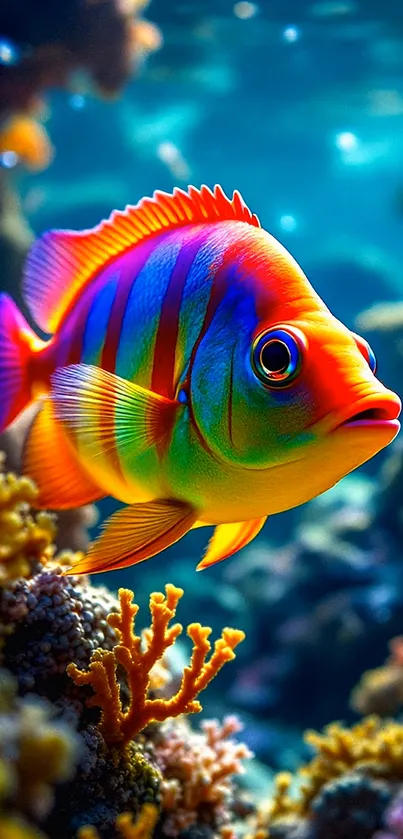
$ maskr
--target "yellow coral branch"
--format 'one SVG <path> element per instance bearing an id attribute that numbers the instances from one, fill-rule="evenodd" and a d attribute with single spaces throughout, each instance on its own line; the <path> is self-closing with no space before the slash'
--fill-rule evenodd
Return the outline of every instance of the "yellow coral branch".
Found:
<path id="1" fill-rule="evenodd" d="M 120 612 L 108 615 L 108 623 L 117 631 L 118 641 L 112 652 L 98 650 L 93 653 L 89 669 L 83 672 L 78 669 L 75 664 L 70 664 L 67 671 L 77 685 L 91 685 L 95 693 L 87 703 L 101 708 L 101 730 L 107 742 L 119 742 L 126 743 L 152 722 L 160 722 L 183 713 L 194 713 L 201 710 L 201 705 L 197 698 L 219 671 L 224 664 L 235 657 L 234 649 L 245 637 L 242 631 L 225 628 L 220 639 L 215 642 L 213 654 L 207 659 L 212 647 L 208 639 L 212 629 L 196 623 L 189 626 L 187 632 L 193 643 L 190 665 L 184 669 L 181 685 L 175 695 L 170 698 L 149 698 L 151 670 L 173 644 L 182 631 L 181 624 L 170 625 L 176 614 L 177 605 L 184 591 L 168 583 L 164 594 L 157 592 L 150 596 L 151 626 L 147 633 L 147 646 L 145 650 L 141 650 L 141 636 L 135 634 L 135 620 L 139 606 L 133 603 L 133 592 L 125 589 L 119 590 Z M 125 669 L 130 695 L 130 702 L 127 710 L 123 709 L 117 675 L 117 664 Z"/>
<path id="2" fill-rule="evenodd" d="M 132 816 L 128 813 L 121 814 L 116 820 L 116 826 L 122 835 L 122 839 L 149 839 L 152 835 L 159 816 L 158 808 L 153 803 L 144 804 L 136 821 L 133 821 Z"/>
<path id="3" fill-rule="evenodd" d="M 147 803 L 142 806 L 136 821 L 130 813 L 124 813 L 118 816 L 116 820 L 116 826 L 121 835 L 122 839 L 149 839 L 152 835 L 158 819 L 159 813 L 158 809 L 155 804 Z M 99 839 L 99 835 L 97 829 L 92 826 L 86 826 L 79 829 L 77 839 Z"/>
<path id="4" fill-rule="evenodd" d="M 279 819 L 295 815 L 306 817 L 310 815 L 312 802 L 325 784 L 349 772 L 359 772 L 375 777 L 400 781 L 403 777 L 403 724 L 393 721 L 381 721 L 377 716 L 368 716 L 348 730 L 335 722 L 327 726 L 322 734 L 311 731 L 306 733 L 305 739 L 317 752 L 310 762 L 301 768 L 296 775 L 296 796 L 289 795 L 293 777 L 283 772 L 276 779 L 274 792 L 267 817 L 268 828 Z"/>

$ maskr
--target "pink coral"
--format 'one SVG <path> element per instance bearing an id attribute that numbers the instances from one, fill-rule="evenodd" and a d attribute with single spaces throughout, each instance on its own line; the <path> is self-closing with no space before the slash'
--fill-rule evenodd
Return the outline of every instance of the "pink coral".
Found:
<path id="1" fill-rule="evenodd" d="M 185 717 L 173 726 L 169 722 L 158 731 L 154 753 L 163 774 L 163 779 L 161 787 L 162 807 L 165 816 L 163 831 L 166 835 L 176 837 L 182 831 L 196 822 L 204 822 L 215 828 L 228 822 L 231 817 L 231 805 L 234 791 L 233 776 L 244 773 L 243 760 L 252 757 L 252 753 L 244 743 L 236 741 L 233 736 L 241 730 L 242 726 L 236 716 L 227 716 L 221 725 L 215 720 L 202 721 L 200 732 L 192 731 Z"/>
<path id="2" fill-rule="evenodd" d="M 399 795 L 392 803 L 386 812 L 385 823 L 386 830 L 378 832 L 374 835 L 373 839 L 403 839 L 403 796 Z"/>

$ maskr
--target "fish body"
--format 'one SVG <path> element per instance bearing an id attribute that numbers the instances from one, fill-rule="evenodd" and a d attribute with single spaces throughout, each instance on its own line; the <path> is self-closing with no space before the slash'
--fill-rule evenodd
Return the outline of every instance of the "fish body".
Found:
<path id="1" fill-rule="evenodd" d="M 54 335 L 46 342 L 37 339 L 7 296 L 0 301 L 0 385 L 5 398 L 0 409 L 0 429 L 6 427 L 31 400 L 38 399 L 41 406 L 27 443 L 24 466 L 40 486 L 40 506 L 65 507 L 82 504 L 110 494 L 129 505 L 110 519 L 102 534 L 75 571 L 95 571 L 120 567 L 149 557 L 181 537 L 191 526 L 217 525 L 201 568 L 232 554 L 256 536 L 268 515 L 294 507 L 321 493 L 388 444 L 399 430 L 400 400 L 375 378 L 373 356 L 366 342 L 333 317 L 290 254 L 264 230 L 236 192 L 230 201 L 218 187 L 213 193 L 205 187 L 167 196 L 162 192 L 119 214 L 92 231 L 47 233 L 34 245 L 26 265 L 24 290 L 26 300 L 41 330 Z"/>

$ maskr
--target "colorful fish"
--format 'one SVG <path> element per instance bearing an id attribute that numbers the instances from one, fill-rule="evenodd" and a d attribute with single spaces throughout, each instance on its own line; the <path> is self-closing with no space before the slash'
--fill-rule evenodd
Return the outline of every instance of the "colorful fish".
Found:
<path id="1" fill-rule="evenodd" d="M 68 508 L 112 495 L 129 505 L 109 518 L 101 535 L 74 570 L 83 573 L 115 569 L 149 558 L 176 541 L 194 526 L 216 525 L 206 556 L 197 568 L 204 568 L 227 557 L 250 542 L 262 528 L 267 516 L 297 506 L 324 491 L 391 442 L 399 430 L 400 399 L 375 378 L 375 359 L 367 342 L 347 329 L 328 310 L 290 254 L 262 228 L 236 191 L 231 201 L 217 185 L 212 193 L 206 186 L 166 194 L 159 191 L 87 232 L 49 231 L 33 245 L 26 264 L 23 290 L 26 303 L 41 330 L 54 336 L 45 342 L 36 336 L 8 295 L 0 296 L 0 432 L 33 400 L 41 402 L 26 445 L 23 468 L 39 484 L 39 507 Z"/>

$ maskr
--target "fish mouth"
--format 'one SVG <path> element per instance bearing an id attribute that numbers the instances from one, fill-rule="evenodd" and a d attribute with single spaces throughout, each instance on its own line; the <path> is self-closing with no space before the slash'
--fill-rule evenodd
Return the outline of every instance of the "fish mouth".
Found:
<path id="1" fill-rule="evenodd" d="M 350 406 L 343 414 L 335 418 L 335 423 L 331 430 L 332 432 L 346 428 L 366 428 L 375 430 L 376 428 L 383 429 L 388 428 L 392 431 L 398 432 L 400 428 L 400 423 L 398 419 L 401 409 L 401 403 L 399 398 L 391 392 L 387 392 L 381 396 L 370 396 L 364 397 L 360 400 L 354 406 Z"/>

